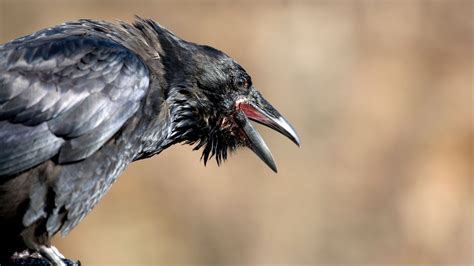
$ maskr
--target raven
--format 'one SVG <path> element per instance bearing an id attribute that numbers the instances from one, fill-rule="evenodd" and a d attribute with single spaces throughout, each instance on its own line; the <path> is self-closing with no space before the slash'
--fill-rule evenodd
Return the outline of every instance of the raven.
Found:
<path id="1" fill-rule="evenodd" d="M 296 132 L 283 116 L 265 100 L 253 85 L 250 77 L 240 65 L 224 53 L 211 47 L 182 40 L 155 21 L 137 17 L 134 23 L 114 23 L 84 19 L 51 27 L 0 45 L 0 262 L 13 254 L 26 249 L 38 252 L 54 265 L 63 265 L 62 256 L 49 242 L 56 233 L 67 234 L 95 206 L 130 162 L 156 155 L 173 144 L 181 143 L 194 145 L 194 150 L 203 149 L 202 160 L 206 163 L 214 156 L 218 164 L 222 163 L 232 151 L 239 147 L 249 147 L 276 173 L 276 166 L 268 147 L 249 121 L 253 120 L 280 132 L 298 145 L 300 141 Z"/>

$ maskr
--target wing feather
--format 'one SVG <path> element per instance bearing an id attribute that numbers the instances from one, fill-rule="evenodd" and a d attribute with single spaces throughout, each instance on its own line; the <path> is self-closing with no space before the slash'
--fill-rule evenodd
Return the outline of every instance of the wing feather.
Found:
<path id="1" fill-rule="evenodd" d="M 86 158 L 102 147 L 104 143 L 112 137 L 138 109 L 149 85 L 149 76 L 148 69 L 137 55 L 121 45 L 105 37 L 83 34 L 72 34 L 59 28 L 51 29 L 15 40 L 0 47 L 0 177 L 19 173 L 59 154 L 59 163 L 69 163 Z"/>
<path id="2" fill-rule="evenodd" d="M 11 175 L 34 166 L 39 163 L 48 159 L 55 155 L 60 147 L 64 142 L 64 140 L 57 137 L 49 131 L 46 124 L 42 124 L 34 127 L 30 127 L 20 124 L 15 124 L 5 121 L 0 121 L 0 141 L 1 145 L 0 154 L 0 177 Z"/>

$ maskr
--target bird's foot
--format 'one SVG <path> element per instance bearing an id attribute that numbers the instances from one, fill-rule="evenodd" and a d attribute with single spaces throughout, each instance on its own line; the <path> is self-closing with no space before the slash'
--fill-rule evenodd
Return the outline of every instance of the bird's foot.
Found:
<path id="1" fill-rule="evenodd" d="M 65 259 L 64 255 L 62 255 L 56 247 L 52 246 L 50 246 L 51 251 L 58 257 L 61 259 Z"/>
<path id="2" fill-rule="evenodd" d="M 40 252 L 40 254 L 49 260 L 52 265 L 53 266 L 66 266 L 62 259 L 66 258 L 58 251 L 58 249 L 53 246 L 49 246 L 41 245 L 36 249 Z"/>

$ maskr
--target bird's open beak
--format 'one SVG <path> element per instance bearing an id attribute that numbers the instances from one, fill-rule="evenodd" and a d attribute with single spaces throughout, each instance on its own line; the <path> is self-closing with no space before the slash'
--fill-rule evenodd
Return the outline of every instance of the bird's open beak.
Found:
<path id="1" fill-rule="evenodd" d="M 256 91 L 254 91 L 248 98 L 237 101 L 236 106 L 240 112 L 237 116 L 237 119 L 240 123 L 240 125 L 246 135 L 249 142 L 249 148 L 253 150 L 274 172 L 277 172 L 277 168 L 272 155 L 268 147 L 260 135 L 255 129 L 250 122 L 249 119 L 269 127 L 284 135 L 294 142 L 296 145 L 300 146 L 300 139 L 294 128 L 291 125 L 281 114 Z"/>

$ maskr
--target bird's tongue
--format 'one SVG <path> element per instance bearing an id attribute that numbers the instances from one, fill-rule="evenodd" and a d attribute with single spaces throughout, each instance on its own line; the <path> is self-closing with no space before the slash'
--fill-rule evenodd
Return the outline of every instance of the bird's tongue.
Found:
<path id="1" fill-rule="evenodd" d="M 259 122 L 264 124 L 268 124 L 270 121 L 271 120 L 260 112 L 256 110 L 253 106 L 247 103 L 241 102 L 243 103 L 239 103 L 238 107 L 248 118 Z"/>

